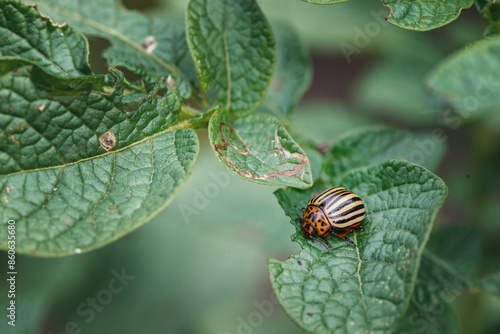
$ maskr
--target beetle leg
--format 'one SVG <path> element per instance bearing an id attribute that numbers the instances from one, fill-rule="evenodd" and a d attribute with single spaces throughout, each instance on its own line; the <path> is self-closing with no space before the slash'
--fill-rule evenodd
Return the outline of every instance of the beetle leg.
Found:
<path id="1" fill-rule="evenodd" d="M 346 234 L 351 233 L 357 231 L 363 231 L 364 229 L 365 228 L 360 226 L 358 227 L 357 227 L 350 229 L 346 232 Z"/>
<path id="2" fill-rule="evenodd" d="M 346 236 L 344 236 L 344 239 L 354 246 L 355 247 L 357 247 L 357 245 L 351 240 Z"/>
<path id="3" fill-rule="evenodd" d="M 336 232 L 332 229 L 330 232 L 331 234 L 343 239 L 347 241 L 355 247 L 357 247 L 357 245 L 351 240 L 346 236 L 346 234 L 353 231 L 354 230 L 349 230 L 343 229 L 345 230 L 339 230 L 339 233 Z"/>
<path id="4" fill-rule="evenodd" d="M 326 239 L 320 238 L 315 238 L 311 236 L 311 239 L 313 239 L 318 242 L 330 253 L 331 253 L 331 248 L 328 243 Z"/>

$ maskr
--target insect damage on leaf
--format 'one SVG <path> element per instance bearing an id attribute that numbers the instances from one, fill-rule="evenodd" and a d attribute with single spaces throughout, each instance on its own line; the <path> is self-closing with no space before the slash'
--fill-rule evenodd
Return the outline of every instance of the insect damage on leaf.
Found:
<path id="1" fill-rule="evenodd" d="M 158 45 L 154 36 L 147 36 L 145 40 L 141 45 L 146 51 L 147 53 L 151 53 L 155 50 Z"/>
<path id="2" fill-rule="evenodd" d="M 393 10 L 392 6 L 386 4 L 384 0 L 382 0 L 382 2 L 384 6 L 389 8 L 390 10 L 390 12 L 388 16 L 384 17 L 386 21 L 390 19 L 392 16 Z"/>
<path id="3" fill-rule="evenodd" d="M 109 151 L 116 145 L 116 139 L 114 133 L 110 131 L 107 131 L 99 137 L 100 145 L 104 150 Z"/>
<path id="4" fill-rule="evenodd" d="M 244 170 L 239 167 L 226 156 L 221 153 L 220 150 L 226 151 L 229 145 L 235 149 L 238 153 L 246 156 L 250 154 L 250 152 L 246 144 L 236 130 L 224 122 L 219 122 L 219 126 L 218 128 L 223 144 L 215 144 L 214 149 L 220 157 L 227 161 L 228 164 L 236 169 L 240 173 L 250 178 L 257 180 L 264 180 L 275 177 L 282 176 L 295 176 L 309 164 L 309 160 L 306 155 L 299 153 L 292 153 L 283 147 L 282 146 L 278 134 L 278 130 L 275 131 L 274 135 L 275 139 L 274 140 L 275 150 L 271 150 L 268 154 L 279 152 L 283 155 L 283 161 L 278 171 L 259 176 L 255 175 L 248 171 Z M 292 158 L 298 159 L 302 163 L 297 165 L 293 168 L 294 169 L 281 171 L 287 160 Z M 238 140 L 243 147 L 243 149 L 238 148 L 233 142 L 233 134 L 236 134 Z M 229 144 L 222 130 L 223 126 L 229 127 Z"/>
<path id="5" fill-rule="evenodd" d="M 167 87 L 172 88 L 176 88 L 177 86 L 176 82 L 174 80 L 170 74 L 167 78 L 166 83 L 167 83 Z"/>

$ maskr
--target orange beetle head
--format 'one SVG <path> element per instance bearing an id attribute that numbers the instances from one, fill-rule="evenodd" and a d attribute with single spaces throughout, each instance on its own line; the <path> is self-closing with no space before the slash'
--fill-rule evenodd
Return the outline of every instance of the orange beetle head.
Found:
<path id="1" fill-rule="evenodd" d="M 305 234 L 312 237 L 316 235 L 324 237 L 330 233 L 330 225 L 323 211 L 317 206 L 312 205 L 308 205 L 304 213 L 302 226 Z"/>

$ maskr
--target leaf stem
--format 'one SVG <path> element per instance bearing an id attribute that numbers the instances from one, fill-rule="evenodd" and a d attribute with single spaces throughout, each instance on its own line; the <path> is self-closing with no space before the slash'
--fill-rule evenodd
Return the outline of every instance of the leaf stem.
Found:
<path id="1" fill-rule="evenodd" d="M 182 105 L 181 110 L 181 114 L 180 112 L 181 117 L 190 118 L 198 116 L 199 115 L 203 112 L 197 109 L 186 105 Z"/>

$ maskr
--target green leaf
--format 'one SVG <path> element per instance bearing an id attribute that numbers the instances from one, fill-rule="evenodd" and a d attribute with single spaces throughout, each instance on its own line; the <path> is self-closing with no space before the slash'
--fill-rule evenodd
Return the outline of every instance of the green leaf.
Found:
<path id="1" fill-rule="evenodd" d="M 444 260 L 458 272 L 465 276 L 475 279 L 484 274 L 482 271 L 487 268 L 488 253 L 496 253 L 499 249 L 491 250 L 487 250 L 487 246 L 486 233 L 480 227 L 472 225 L 466 225 L 455 224 L 448 226 L 440 226 L 434 229 L 426 248 L 431 253 L 438 255 L 440 259 Z M 450 187 L 450 194 L 454 189 Z M 474 235 L 473 239 L 470 235 Z"/>
<path id="2" fill-rule="evenodd" d="M 301 146 L 304 150 L 310 162 L 312 174 L 312 179 L 314 183 L 320 177 L 322 168 L 323 157 L 321 153 L 319 152 L 317 148 L 307 143 L 305 143 L 301 144 Z"/>
<path id="3" fill-rule="evenodd" d="M 162 77 L 167 78 L 170 74 L 177 87 L 182 87 L 183 98 L 187 98 L 191 94 L 189 79 L 178 67 L 180 63 L 187 54 L 187 46 L 184 31 L 174 24 L 170 25 L 163 22 L 154 21 L 136 12 L 125 10 L 118 0 L 86 0 L 66 1 L 62 2 L 57 0 L 38 0 L 37 3 L 41 12 L 46 16 L 50 16 L 52 20 L 60 23 L 67 22 L 73 27 L 88 35 L 101 37 L 109 40 L 112 46 L 103 53 L 110 66 L 124 66 L 139 76 L 153 82 L 157 82 Z"/>
<path id="4" fill-rule="evenodd" d="M 331 144 L 347 132 L 351 131 L 361 126 L 373 125 L 375 122 L 366 117 L 362 116 L 357 110 L 352 110 L 336 104 L 323 102 L 324 103 L 313 102 L 315 103 L 301 103 L 292 117 L 292 123 L 293 127 L 300 136 L 317 145 Z"/>
<path id="5" fill-rule="evenodd" d="M 441 259 L 446 260 L 448 265 L 454 269 L 458 276 L 470 278 L 471 283 L 467 284 L 472 288 L 495 294 L 500 296 L 500 268 L 497 255 L 500 249 L 498 242 L 498 232 L 490 227 L 486 228 L 475 225 L 464 225 L 454 224 L 449 226 L 441 226 L 432 233 L 427 246 L 428 251 L 438 255 Z"/>
<path id="6" fill-rule="evenodd" d="M 477 7 L 479 12 L 482 12 L 488 9 L 489 6 L 497 0 L 477 0 L 475 1 L 476 7 Z"/>
<path id="7" fill-rule="evenodd" d="M 389 10 L 381 5 L 381 1 L 351 1 L 346 5 L 326 6 L 316 6 L 297 0 L 273 0 L 271 1 L 260 1 L 259 4 L 267 17 L 273 20 L 281 20 L 287 22 L 294 27 L 312 49 L 317 53 L 330 55 L 334 53 L 339 57 L 345 58 L 348 62 L 358 55 L 363 54 L 392 56 L 399 55 L 418 55 L 425 58 L 429 54 L 435 53 L 436 49 L 435 45 L 429 38 L 430 36 L 399 28 L 387 23 L 384 17 L 388 15 Z M 176 2 L 184 0 L 169 0 Z M 473 29 L 468 30 L 475 33 Z M 473 37 L 477 39 L 477 34 Z"/>
<path id="8" fill-rule="evenodd" d="M 500 105 L 500 95 L 499 93 L 500 83 L 497 78 L 500 76 L 500 38 L 485 40 L 474 43 L 465 50 L 457 53 L 449 57 L 437 65 L 428 78 L 427 83 L 431 90 L 436 94 L 446 99 L 460 114 L 464 120 L 496 108 Z"/>
<path id="9" fill-rule="evenodd" d="M 484 20 L 487 25 L 483 34 L 486 37 L 493 37 L 500 33 L 500 5 L 493 0 L 476 0 L 475 3 Z"/>
<path id="10" fill-rule="evenodd" d="M 481 280 L 478 281 L 478 287 L 484 291 L 492 293 L 500 297 L 500 273 L 496 273 L 486 277 Z"/>
<path id="11" fill-rule="evenodd" d="M 312 189 L 304 191 L 289 189 L 276 191 L 276 195 L 285 212 L 291 219 L 297 230 L 292 239 L 300 244 L 303 249 L 301 253 L 283 262 L 271 259 L 268 263 L 272 285 L 278 300 L 287 313 L 301 328 L 311 333 L 334 333 L 342 329 L 346 332 L 371 332 L 388 333 L 393 331 L 406 310 L 414 285 L 421 256 L 435 216 L 447 193 L 447 189 L 441 179 L 422 167 L 403 161 L 390 160 L 370 167 L 361 168 L 344 175 L 336 184 L 347 188 L 360 196 L 366 205 L 367 216 L 363 224 L 365 231 L 353 233 L 351 237 L 358 247 L 354 247 L 342 239 L 331 236 L 327 238 L 333 250 L 329 254 L 321 245 L 304 237 L 301 232 L 301 225 L 295 220 L 302 216 L 302 209 L 315 191 L 325 190 L 319 183 Z"/>
<path id="12" fill-rule="evenodd" d="M 443 145 L 444 139 L 435 135 L 428 135 L 424 137 L 416 137 L 411 133 L 407 131 L 380 127 L 369 127 L 346 135 L 338 139 L 330 151 L 326 155 L 324 159 L 324 170 L 329 177 L 336 179 L 353 169 L 373 165 L 389 158 L 404 158 L 416 163 L 431 167 L 435 167 L 439 161 L 443 153 Z"/>
<path id="13" fill-rule="evenodd" d="M 30 64 L 34 65 L 32 76 L 36 83 L 44 88 L 59 89 L 63 91 L 102 90 L 104 79 L 103 75 L 93 75 L 88 62 L 88 43 L 84 36 L 67 25 L 56 25 L 48 18 L 41 16 L 36 6 L 26 6 L 21 1 L 0 1 L 0 63 L 1 73 L 6 73 L 13 69 Z"/>
<path id="14" fill-rule="evenodd" d="M 220 162 L 230 171 L 243 179 L 267 185 L 281 185 L 299 188 L 306 188 L 312 186 L 312 175 L 309 160 L 302 149 L 296 144 L 279 119 L 267 114 L 255 113 L 249 116 L 231 121 L 229 115 L 222 109 L 218 109 L 210 119 L 209 130 L 209 136 L 211 145 Z"/>
<path id="15" fill-rule="evenodd" d="M 311 61 L 308 49 L 292 27 L 285 24 L 273 24 L 272 26 L 276 41 L 277 55 L 276 68 L 275 68 L 271 85 L 264 100 L 257 109 L 258 112 L 267 112 L 283 118 L 289 116 L 311 83 L 312 73 Z"/>
<path id="16" fill-rule="evenodd" d="M 424 82 L 426 76 L 436 61 L 431 61 L 406 57 L 398 57 L 384 60 L 370 69 L 359 79 L 355 90 L 356 100 L 360 105 L 362 110 L 367 110 L 377 115 L 382 115 L 389 117 L 394 117 L 408 124 L 435 124 L 438 115 L 437 108 L 433 106 L 429 103 L 429 94 L 425 91 Z"/>
<path id="17" fill-rule="evenodd" d="M 424 251 L 409 309 L 402 320 L 397 332 L 406 333 L 434 333 L 438 334 L 445 333 L 450 334 L 459 333 L 459 320 L 453 304 L 455 301 L 471 284 L 469 279 L 456 272 L 453 268 L 430 252 Z"/>
<path id="18" fill-rule="evenodd" d="M 454 304 L 445 304 L 435 300 L 428 301 L 429 307 L 438 307 L 438 311 L 423 309 L 419 309 L 412 301 L 409 306 L 407 311 L 398 328 L 394 333 L 403 334 L 419 334 L 423 333 L 428 334 L 440 334 L 444 333 L 449 334 L 457 334 L 462 333 L 460 330 L 460 318 L 457 310 Z"/>
<path id="19" fill-rule="evenodd" d="M 2 321 L 0 324 L 0 331 L 3 333 L 35 333 L 39 331 L 40 325 L 47 313 L 47 302 L 45 295 L 41 295 L 40 291 L 36 292 L 32 291 L 25 293 L 24 288 L 20 294 L 17 282 L 16 282 L 15 311 L 16 318 L 15 327 L 8 324 L 11 318 L 6 318 L 6 321 Z M 5 309 L 11 307 L 10 302 L 11 299 L 3 298 L 0 302 L 0 308 Z M 2 288 L 7 288 L 8 292 L 10 287 L 7 285 L 3 285 Z M 29 319 L 29 321 L 19 321 L 20 318 Z M 9 258 L 5 257 L 1 259 L 7 262 Z"/>
<path id="20" fill-rule="evenodd" d="M 187 33 L 188 43 L 198 75 L 202 91 L 206 92 L 213 87 L 218 95 L 216 101 L 233 115 L 242 116 L 252 112 L 264 98 L 270 84 L 276 59 L 275 43 L 272 31 L 265 17 L 254 0 L 237 1 L 215 0 L 190 0 L 187 9 Z"/>
<path id="21" fill-rule="evenodd" d="M 160 99 L 154 97 L 155 91 L 135 110 L 125 112 L 120 101 L 123 75 L 119 76 L 116 91 L 110 96 L 89 91 L 71 100 L 57 100 L 34 88 L 29 79 L 28 68 L 0 76 L 0 183 L 1 187 L 0 210 L 0 249 L 7 249 L 7 220 L 16 220 L 16 252 L 41 256 L 60 256 L 82 252 L 100 247 L 130 232 L 148 221 L 169 202 L 190 174 L 198 151 L 198 141 L 192 122 L 179 120 L 180 105 L 179 97 L 170 92 Z M 103 143 L 103 133 L 109 140 Z"/>
<path id="22" fill-rule="evenodd" d="M 447 24 L 455 20 L 459 15 L 462 9 L 471 7 L 475 0 L 449 0 L 445 1 L 437 0 L 426 1 L 422 0 L 386 0 L 382 3 L 391 9 L 387 18 L 388 22 L 397 26 L 407 29 L 419 31 L 425 31 L 437 28 Z"/>

